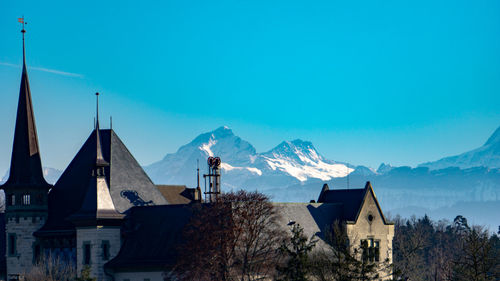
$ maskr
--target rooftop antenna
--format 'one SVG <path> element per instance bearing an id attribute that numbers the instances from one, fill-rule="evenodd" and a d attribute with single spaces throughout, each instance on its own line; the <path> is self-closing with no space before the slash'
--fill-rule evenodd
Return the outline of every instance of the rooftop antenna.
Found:
<path id="1" fill-rule="evenodd" d="M 110 128 L 112 131 L 112 116 L 110 116 Z"/>

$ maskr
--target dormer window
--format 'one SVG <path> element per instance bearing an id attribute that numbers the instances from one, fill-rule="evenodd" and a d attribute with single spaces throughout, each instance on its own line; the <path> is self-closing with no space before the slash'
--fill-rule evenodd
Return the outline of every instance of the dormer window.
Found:
<path id="1" fill-rule="evenodd" d="M 22 205 L 30 205 L 31 201 L 30 203 L 30 194 L 24 194 L 22 197 Z"/>

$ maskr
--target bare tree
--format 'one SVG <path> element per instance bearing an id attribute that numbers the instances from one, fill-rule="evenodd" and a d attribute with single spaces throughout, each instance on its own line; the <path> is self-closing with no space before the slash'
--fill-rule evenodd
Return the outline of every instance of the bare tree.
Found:
<path id="1" fill-rule="evenodd" d="M 490 241 L 487 230 L 480 226 L 472 226 L 465 231 L 461 236 L 459 240 L 459 250 L 455 258 L 454 279 L 457 280 L 483 281 L 492 280 L 498 280 L 499 276 L 495 272 L 499 265 L 499 260 L 498 251 Z"/>
<path id="2" fill-rule="evenodd" d="M 215 203 L 197 205 L 192 218 L 186 227 L 184 233 L 185 242 L 179 249 L 180 256 L 174 270 L 179 278 L 186 280 L 252 280 L 261 279 L 272 275 L 278 255 L 276 250 L 284 235 L 278 226 L 278 215 L 268 197 L 260 193 L 254 192 L 239 191 L 235 193 L 228 193 L 220 195 Z"/>
<path id="3" fill-rule="evenodd" d="M 58 258 L 47 257 L 40 260 L 37 264 L 32 267 L 30 271 L 24 274 L 24 280 L 29 281 L 66 281 L 75 280 L 76 275 L 76 269 L 73 265 L 61 260 Z"/>

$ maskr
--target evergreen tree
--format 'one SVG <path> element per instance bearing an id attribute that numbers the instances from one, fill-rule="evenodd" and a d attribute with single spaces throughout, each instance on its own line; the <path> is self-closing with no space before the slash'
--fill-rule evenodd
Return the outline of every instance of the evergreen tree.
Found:
<path id="1" fill-rule="evenodd" d="M 278 251 L 285 257 L 286 263 L 284 266 L 277 266 L 278 277 L 277 280 L 290 281 L 303 281 L 307 280 L 307 277 L 310 272 L 311 266 L 309 259 L 309 255 L 315 246 L 316 240 L 309 239 L 304 235 L 303 230 L 299 224 L 294 224 L 291 229 L 292 236 L 289 241 L 284 240 Z"/>

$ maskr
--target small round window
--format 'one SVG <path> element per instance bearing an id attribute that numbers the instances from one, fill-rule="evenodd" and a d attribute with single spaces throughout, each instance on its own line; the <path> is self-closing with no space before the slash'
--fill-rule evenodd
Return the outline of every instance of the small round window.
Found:
<path id="1" fill-rule="evenodd" d="M 371 222 L 374 220 L 374 216 L 371 214 L 369 214 L 368 217 L 368 221 Z"/>

